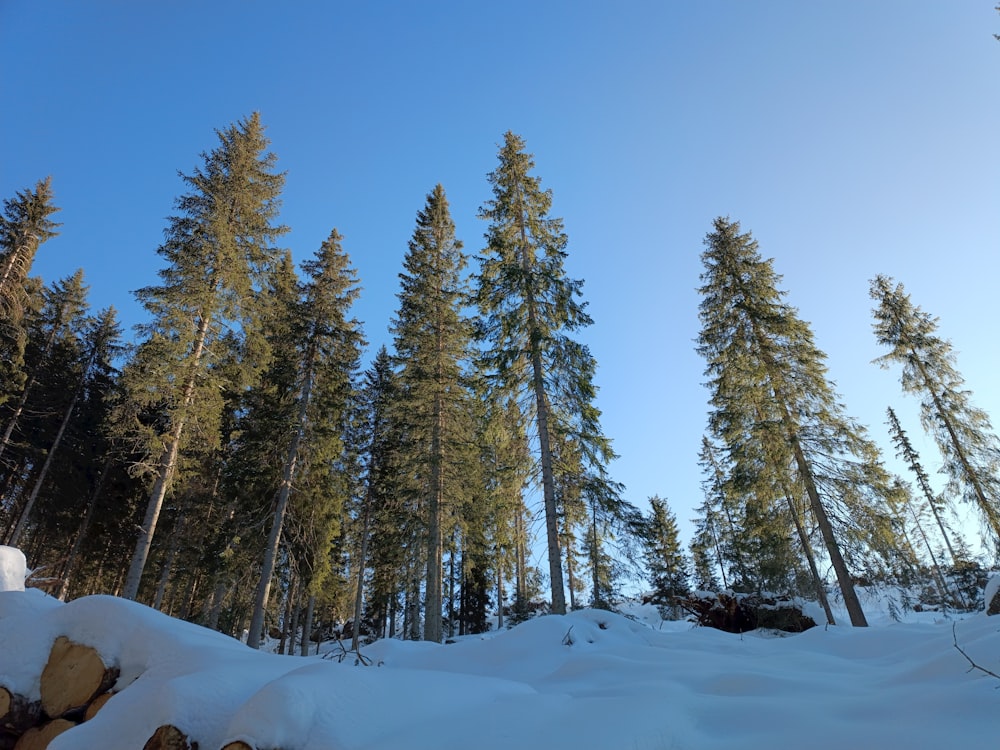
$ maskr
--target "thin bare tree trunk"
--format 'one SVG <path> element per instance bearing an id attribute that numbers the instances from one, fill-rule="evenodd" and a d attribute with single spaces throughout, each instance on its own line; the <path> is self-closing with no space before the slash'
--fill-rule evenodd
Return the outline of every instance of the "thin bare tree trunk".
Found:
<path id="1" fill-rule="evenodd" d="M 168 436 L 166 445 L 157 467 L 157 475 L 148 502 L 143 524 L 140 530 L 122 594 L 124 598 L 133 600 L 137 597 L 142 575 L 150 550 L 159 514 L 177 463 L 180 440 L 185 424 L 185 412 L 192 403 L 197 375 L 205 348 L 209 327 L 209 319 L 204 315 L 200 320 L 194 348 L 191 357 L 190 374 L 183 390 L 182 407 L 174 425 Z"/>
<path id="2" fill-rule="evenodd" d="M 313 366 L 316 354 L 315 347 L 311 345 L 304 364 L 302 389 L 300 394 L 296 428 L 288 447 L 281 480 L 275 501 L 275 507 L 261 571 L 261 577 L 256 590 L 248 643 L 253 648 L 258 648 L 263 631 L 265 614 L 284 521 L 298 460 L 300 448 L 306 431 L 313 376 Z"/>

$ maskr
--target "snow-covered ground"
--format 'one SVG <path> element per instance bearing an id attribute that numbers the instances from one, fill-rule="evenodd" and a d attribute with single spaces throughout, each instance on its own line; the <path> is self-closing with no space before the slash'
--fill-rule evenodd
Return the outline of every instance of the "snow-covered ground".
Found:
<path id="1" fill-rule="evenodd" d="M 637 620 L 593 609 L 535 619 L 508 631 L 446 645 L 382 640 L 363 649 L 372 667 L 317 657 L 280 656 L 255 651 L 230 638 L 121 599 L 97 595 L 62 604 L 36 590 L 0 592 L 0 685 L 37 700 L 40 672 L 53 642 L 59 634 L 92 646 L 121 671 L 115 695 L 95 718 L 55 738 L 51 750 L 139 750 L 160 724 L 174 724 L 209 750 L 239 738 L 256 747 L 289 750 L 354 750 L 378 748 L 508 750 L 512 748 L 658 750 L 746 750 L 800 747 L 821 750 L 993 748 L 1000 746 L 1000 680 L 974 668 L 954 646 L 953 637 L 980 666 L 1000 674 L 1000 618 L 979 614 L 956 620 L 932 613 L 911 613 L 904 623 L 876 617 L 872 628 L 818 627 L 799 635 L 734 635 L 681 622 L 660 623 L 653 607 L 636 608 Z"/>

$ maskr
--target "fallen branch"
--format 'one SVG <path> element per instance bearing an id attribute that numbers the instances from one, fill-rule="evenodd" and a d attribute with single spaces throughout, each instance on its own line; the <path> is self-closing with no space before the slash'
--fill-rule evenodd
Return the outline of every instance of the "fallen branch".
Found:
<path id="1" fill-rule="evenodd" d="M 355 658 L 354 665 L 371 666 L 373 662 L 371 658 L 361 654 L 360 649 L 353 649 L 349 650 L 345 648 L 342 641 L 337 640 L 337 645 L 341 648 L 339 652 L 329 651 L 321 657 L 324 659 L 336 659 L 340 664 L 352 654 Z"/>
<path id="2" fill-rule="evenodd" d="M 953 623 L 953 643 L 955 647 L 971 665 L 969 671 L 978 670 L 996 679 L 1000 680 L 1000 675 L 997 674 L 981 666 L 973 661 L 968 655 L 959 645 L 957 641 L 956 627 L 956 623 Z"/>

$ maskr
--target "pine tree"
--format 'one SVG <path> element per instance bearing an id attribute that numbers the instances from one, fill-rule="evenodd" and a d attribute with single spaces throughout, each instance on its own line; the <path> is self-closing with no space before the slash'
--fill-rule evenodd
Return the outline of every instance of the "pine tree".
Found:
<path id="1" fill-rule="evenodd" d="M 951 343 L 937 335 L 938 321 L 913 303 L 901 284 L 894 284 L 891 278 L 880 275 L 871 281 L 870 295 L 876 302 L 874 329 L 878 343 L 891 349 L 875 361 L 886 368 L 895 363 L 902 365 L 901 384 L 904 392 L 919 395 L 921 399 L 921 424 L 937 443 L 944 459 L 942 470 L 948 478 L 948 490 L 977 508 L 981 518 L 994 537 L 994 542 L 1000 549 L 1000 443 L 985 412 L 972 404 L 970 392 L 964 388 L 964 380 L 956 368 Z"/>
<path id="2" fill-rule="evenodd" d="M 676 518 L 666 501 L 654 495 L 650 500 L 651 512 L 644 524 L 643 544 L 645 548 L 646 569 L 653 588 L 652 596 L 654 601 L 662 607 L 669 607 L 677 620 L 677 599 L 689 594 L 689 562 L 682 550 Z"/>
<path id="3" fill-rule="evenodd" d="M 442 640 L 442 572 L 446 517 L 455 515 L 466 492 L 466 479 L 474 458 L 471 441 L 470 396 L 463 370 L 470 357 L 471 327 L 462 310 L 467 294 L 463 273 L 467 261 L 455 232 L 444 190 L 439 184 L 427 197 L 425 208 L 417 214 L 417 224 L 404 261 L 398 312 L 393 324 L 399 388 L 398 418 L 408 443 L 407 472 L 420 479 L 417 487 L 426 530 L 426 597 L 423 639 L 438 642 Z"/>
<path id="4" fill-rule="evenodd" d="M 553 613 L 565 613 L 566 605 L 560 549 L 559 511 L 553 463 L 554 432 L 558 430 L 577 443 L 582 453 L 584 468 L 600 476 L 613 456 L 609 441 L 601 434 L 593 380 L 595 361 L 587 348 L 568 335 L 592 322 L 579 299 L 583 282 L 567 278 L 564 268 L 568 240 L 561 219 L 549 217 L 552 200 L 551 191 L 543 190 L 539 179 L 531 174 L 535 164 L 522 139 L 509 131 L 500 150 L 498 167 L 488 176 L 494 195 L 480 210 L 480 217 L 488 221 L 487 246 L 481 257 L 475 297 L 481 314 L 480 337 L 485 346 L 484 361 L 496 387 L 521 399 L 521 408 L 532 417 L 537 437 L 537 452 L 542 489 Z"/>
<path id="5" fill-rule="evenodd" d="M 877 450 L 862 428 L 844 414 L 826 374 L 825 355 L 815 346 L 809 326 L 798 318 L 796 310 L 784 302 L 772 261 L 762 259 L 751 235 L 741 234 L 739 224 L 720 217 L 706 238 L 699 314 L 702 324 L 697 348 L 707 362 L 712 409 L 710 421 L 713 432 L 727 448 L 736 475 L 741 476 L 747 488 L 765 489 L 776 509 L 782 497 L 791 505 L 802 495 L 819 530 L 853 625 L 867 625 L 844 553 L 860 565 L 885 552 L 885 502 L 891 490 Z"/>
<path id="6" fill-rule="evenodd" d="M 27 331 L 24 325 L 24 318 L 30 307 L 30 286 L 28 276 L 39 245 L 57 235 L 56 229 L 59 225 L 49 217 L 60 209 L 52 204 L 51 177 L 38 182 L 33 190 L 19 191 L 15 197 L 4 201 L 4 211 L 0 218 L 0 405 L 18 393 L 23 386 L 25 376 L 22 370 Z"/>
<path id="7" fill-rule="evenodd" d="M 142 328 L 146 336 L 124 374 L 127 398 L 121 421 L 136 437 L 135 449 L 144 456 L 139 466 L 151 479 L 152 485 L 122 595 L 135 599 L 156 529 L 157 520 L 184 448 L 194 439 L 210 447 L 217 443 L 224 389 L 249 386 L 267 359 L 258 336 L 258 292 L 278 256 L 272 244 L 286 229 L 275 225 L 284 176 L 273 171 L 276 157 L 265 150 L 269 144 L 257 113 L 217 133 L 219 146 L 203 156 L 204 165 L 181 177 L 190 190 L 176 200 L 178 214 L 169 219 L 165 242 L 156 251 L 168 264 L 159 273 L 163 283 L 137 291 L 136 296 L 153 319 Z M 233 345 L 241 348 L 238 368 L 213 368 Z"/>

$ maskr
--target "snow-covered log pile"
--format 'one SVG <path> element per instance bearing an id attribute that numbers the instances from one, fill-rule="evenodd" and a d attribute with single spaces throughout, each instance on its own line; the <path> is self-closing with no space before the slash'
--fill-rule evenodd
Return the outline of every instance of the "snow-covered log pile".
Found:
<path id="1" fill-rule="evenodd" d="M 63 604 L 36 590 L 0 592 L 0 719 L 0 749 L 43 750 L 58 736 L 65 734 L 52 748 L 107 748 L 107 735 L 114 734 L 118 747 L 154 750 L 222 748 L 237 740 L 256 750 L 255 738 L 243 735 L 229 725 L 244 704 L 269 682 L 302 666 L 301 660 L 255 652 L 225 635 L 173 619 L 144 606 L 114 597 L 94 596 Z"/>
<path id="2" fill-rule="evenodd" d="M 804 602 L 791 598 L 729 592 L 696 592 L 690 596 L 680 600 L 681 607 L 692 615 L 699 624 L 732 633 L 743 633 L 758 629 L 777 630 L 788 632 L 802 632 L 816 626 L 816 620 L 804 611 Z"/>
<path id="3" fill-rule="evenodd" d="M 650 624 L 592 609 L 533 619 L 509 631 L 459 639 L 453 646 L 383 639 L 364 649 L 375 667 L 353 666 L 353 660 L 282 656 L 255 651 L 229 637 L 111 596 L 87 597 L 63 604 L 31 588 L 0 592 L 0 728 L 4 750 L 200 750 L 346 750 L 365 748 L 411 748 L 508 750 L 512 747 L 692 748 L 756 750 L 810 743 L 819 747 L 962 747 L 971 750 L 996 748 L 996 674 L 1000 672 L 1000 629 L 983 613 L 954 621 L 933 613 L 910 613 L 908 622 L 897 623 L 871 607 L 872 628 L 818 627 L 783 639 L 764 632 L 738 636 L 681 622 L 660 622 L 652 605 L 634 612 Z"/>

